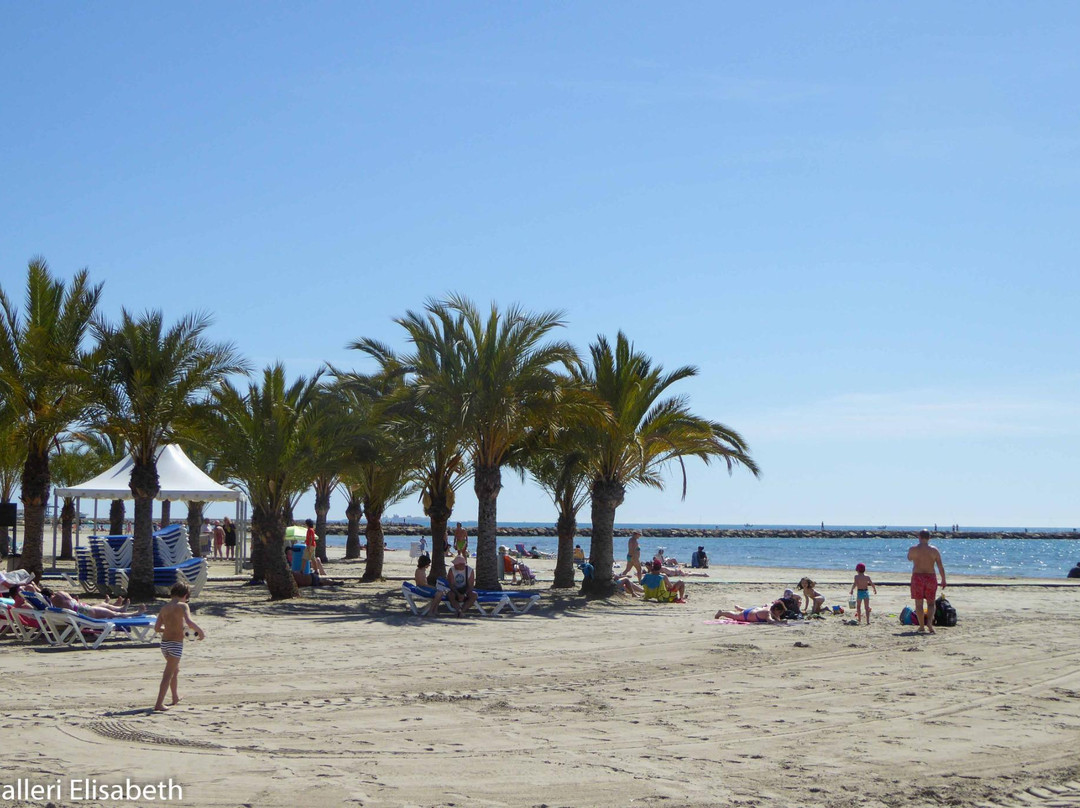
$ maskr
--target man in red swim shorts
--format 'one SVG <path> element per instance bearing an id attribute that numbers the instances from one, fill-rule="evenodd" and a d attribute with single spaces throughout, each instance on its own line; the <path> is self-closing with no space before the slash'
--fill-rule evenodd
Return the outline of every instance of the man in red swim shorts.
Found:
<path id="1" fill-rule="evenodd" d="M 919 626 L 918 632 L 934 634 L 933 621 L 933 613 L 938 585 L 935 567 L 940 570 L 941 576 L 940 587 L 945 589 L 946 583 L 945 571 L 939 550 L 929 543 L 931 533 L 925 529 L 918 532 L 919 543 L 909 549 L 907 558 L 914 563 L 910 585 L 910 593 L 915 602 L 915 610 Z M 924 611 L 924 600 L 927 604 Z"/>

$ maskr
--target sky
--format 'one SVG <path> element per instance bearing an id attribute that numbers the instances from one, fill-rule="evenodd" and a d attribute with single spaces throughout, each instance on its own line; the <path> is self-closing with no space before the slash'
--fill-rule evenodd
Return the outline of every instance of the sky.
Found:
<path id="1" fill-rule="evenodd" d="M 2 4 L 0 11 L 0 287 L 21 302 L 27 262 L 39 254 L 63 278 L 84 267 L 104 286 L 103 313 L 162 309 L 173 320 L 195 310 L 214 314 L 211 337 L 232 342 L 256 369 L 282 360 L 291 375 L 314 373 L 321 364 L 371 369 L 349 343 L 367 336 L 407 349 L 396 317 L 452 292 L 480 303 L 564 311 L 562 337 L 581 347 L 621 330 L 666 369 L 693 364 L 700 374 L 672 388 L 698 413 L 742 432 L 762 475 L 689 461 L 686 499 L 677 470 L 663 492 L 632 487 L 616 517 L 619 523 L 1076 526 L 1080 473 L 1080 372 L 1077 368 L 1080 230 L 1080 5 L 1064 2 L 731 4 L 711 3 L 115 3 L 105 4 Z M 554 510 L 543 492 L 505 472 L 499 520 L 554 522 Z M 465 490 L 454 519 L 475 520 L 475 498 Z M 420 505 L 405 501 L 388 511 L 420 515 Z"/>

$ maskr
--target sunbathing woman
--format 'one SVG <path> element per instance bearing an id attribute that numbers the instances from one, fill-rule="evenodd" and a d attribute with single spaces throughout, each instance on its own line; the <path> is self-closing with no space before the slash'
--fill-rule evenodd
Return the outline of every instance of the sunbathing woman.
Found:
<path id="1" fill-rule="evenodd" d="M 780 623 L 786 608 L 780 600 L 769 605 L 753 608 L 744 609 L 736 604 L 734 611 L 719 610 L 713 618 L 718 620 L 724 618 L 745 623 Z"/>
<path id="2" fill-rule="evenodd" d="M 137 614 L 142 614 L 145 610 L 141 608 L 135 612 L 127 611 L 128 601 L 118 597 L 116 604 L 106 601 L 96 605 L 84 603 L 67 592 L 57 590 L 53 591 L 46 587 L 42 587 L 40 591 L 43 596 L 49 599 L 53 606 L 73 611 L 82 616 L 98 619 L 110 619 L 118 617 L 127 617 Z"/>

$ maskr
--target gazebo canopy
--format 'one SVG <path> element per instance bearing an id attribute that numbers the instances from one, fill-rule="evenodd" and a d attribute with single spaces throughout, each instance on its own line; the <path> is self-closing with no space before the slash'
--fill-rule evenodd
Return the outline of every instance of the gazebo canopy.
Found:
<path id="1" fill-rule="evenodd" d="M 177 445 L 167 444 L 160 449 L 157 458 L 157 467 L 160 483 L 160 490 L 157 499 L 175 501 L 204 501 L 208 502 L 237 501 L 242 498 L 242 494 L 215 481 L 195 465 Z M 108 470 L 86 482 L 71 487 L 55 489 L 58 496 L 100 499 L 133 499 L 129 484 L 133 460 L 128 456 Z"/>

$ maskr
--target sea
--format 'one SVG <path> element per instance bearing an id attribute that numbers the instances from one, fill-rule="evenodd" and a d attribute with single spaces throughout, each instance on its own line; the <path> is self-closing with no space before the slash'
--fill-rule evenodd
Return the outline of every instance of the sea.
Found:
<path id="1" fill-rule="evenodd" d="M 749 538 L 652 538 L 649 529 L 731 529 L 752 527 L 756 530 L 815 529 L 820 525 L 638 525 L 616 526 L 616 531 L 642 530 L 642 558 L 652 557 L 661 546 L 666 557 L 674 557 L 688 566 L 691 554 L 703 545 L 712 565 L 838 570 L 852 571 L 857 563 L 864 563 L 872 576 L 874 572 L 906 573 L 912 569 L 906 556 L 918 527 L 887 526 L 888 531 L 909 530 L 910 536 L 883 538 L 787 538 L 760 536 Z M 934 538 L 933 543 L 941 550 L 947 573 L 1012 578 L 1064 578 L 1070 569 L 1080 562 L 1080 532 L 1076 539 L 1040 538 L 1040 534 L 1066 532 L 1062 528 L 968 527 L 972 533 L 1025 533 L 1028 537 L 1017 539 L 964 538 L 962 530 L 945 538 Z M 512 548 L 519 543 L 553 555 L 557 549 L 556 537 L 499 535 L 498 542 Z M 387 548 L 408 550 L 418 537 L 393 534 L 393 525 L 384 526 Z M 615 537 L 615 560 L 625 559 L 626 538 Z M 825 526 L 830 530 L 876 530 L 885 526 Z M 470 535 L 470 549 L 475 552 L 475 526 L 463 523 Z M 331 545 L 344 546 L 345 537 L 332 535 L 326 538 Z M 588 555 L 591 546 L 587 537 L 578 537 L 577 541 Z M 537 523 L 517 523 L 501 527 L 548 527 Z"/>

